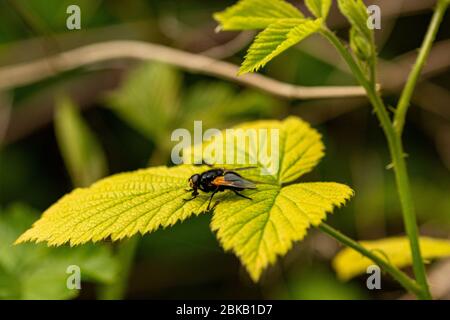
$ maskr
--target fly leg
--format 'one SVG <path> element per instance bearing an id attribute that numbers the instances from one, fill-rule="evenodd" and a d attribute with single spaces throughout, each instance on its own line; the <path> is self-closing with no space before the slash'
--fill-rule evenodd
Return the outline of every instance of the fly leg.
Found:
<path id="1" fill-rule="evenodd" d="M 197 190 L 193 190 L 192 195 L 191 193 L 192 197 L 187 199 L 182 199 L 187 202 L 188 201 L 190 201 L 196 198 L 199 194 Z"/>
<path id="2" fill-rule="evenodd" d="M 253 199 L 249 197 L 244 195 L 233 189 L 231 189 L 235 194 L 246 199 L 252 200 Z"/>
<path id="3" fill-rule="evenodd" d="M 209 200 L 208 206 L 207 207 L 207 211 L 211 210 L 210 209 L 211 202 L 214 196 L 219 190 L 219 188 L 218 188 L 214 191 L 213 192 Z"/>

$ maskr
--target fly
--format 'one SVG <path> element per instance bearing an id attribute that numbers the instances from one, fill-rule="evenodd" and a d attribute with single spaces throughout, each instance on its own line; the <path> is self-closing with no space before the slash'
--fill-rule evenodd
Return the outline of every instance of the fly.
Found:
<path id="1" fill-rule="evenodd" d="M 189 191 L 192 191 L 192 198 L 184 200 L 189 201 L 195 199 L 199 194 L 198 189 L 206 193 L 212 193 L 210 197 L 207 209 L 208 211 L 210 208 L 211 202 L 214 196 L 218 192 L 222 192 L 229 189 L 239 196 L 251 200 L 251 198 L 240 193 L 240 191 L 247 189 L 256 189 L 255 183 L 245 179 L 235 171 L 242 170 L 251 169 L 256 167 L 247 167 L 243 168 L 239 168 L 234 170 L 220 169 L 211 169 L 201 173 L 192 175 L 188 180 L 190 188 Z"/>

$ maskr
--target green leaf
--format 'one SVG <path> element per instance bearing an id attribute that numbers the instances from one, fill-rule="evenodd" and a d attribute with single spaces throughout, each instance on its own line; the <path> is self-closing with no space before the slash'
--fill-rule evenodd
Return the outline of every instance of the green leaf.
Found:
<path id="1" fill-rule="evenodd" d="M 305 0 L 305 3 L 308 8 L 315 16 L 315 17 L 320 18 L 326 19 L 328 15 L 332 2 L 331 0 Z"/>
<path id="2" fill-rule="evenodd" d="M 303 19 L 290 19 L 280 20 L 270 25 L 264 30 L 258 34 L 254 42 L 250 47 L 243 63 L 239 71 L 239 74 L 256 71 L 262 67 L 268 62 L 281 53 L 319 30 L 322 24 L 322 19 L 320 18 L 315 20 Z"/>
<path id="3" fill-rule="evenodd" d="M 119 90 L 110 94 L 106 100 L 107 104 L 117 113 L 119 117 L 150 140 L 156 140 L 164 138 L 170 125 L 178 110 L 181 78 L 179 73 L 170 67 L 166 65 L 155 63 L 144 63 L 131 72 Z"/>
<path id="4" fill-rule="evenodd" d="M 320 29 L 322 24 L 322 18 L 315 20 L 305 19 L 301 12 L 291 5 L 284 1 L 278 0 L 242 0 L 235 5 L 220 13 L 216 13 L 214 16 L 224 30 L 264 29 L 257 37 L 249 49 L 245 59 L 239 71 L 239 74 L 256 71 L 276 56 L 290 47 L 296 44 Z M 329 11 L 330 0 L 320 2 L 320 11 L 322 15 Z M 315 1 L 308 4 L 314 8 L 318 8 L 319 2 Z"/>
<path id="5" fill-rule="evenodd" d="M 192 127 L 194 121 L 202 118 L 202 123 L 203 127 L 214 127 L 223 122 L 224 111 L 234 100 L 239 99 L 232 87 L 221 82 L 200 82 L 191 87 L 184 95 L 182 107 L 180 109 L 180 121 L 182 121 L 181 127 L 187 128 Z"/>
<path id="6" fill-rule="evenodd" d="M 250 178 L 259 181 L 263 180 L 271 184 L 277 184 L 279 185 L 293 182 L 306 173 L 310 172 L 317 164 L 324 155 L 324 146 L 321 140 L 321 135 L 315 130 L 311 128 L 309 124 L 296 117 L 291 116 L 282 121 L 270 120 L 256 121 L 243 123 L 233 128 L 233 132 L 224 135 L 223 148 L 221 151 L 222 158 L 204 153 L 204 160 L 208 163 L 213 163 L 224 166 L 229 162 L 229 156 L 227 153 L 227 147 L 233 143 L 235 148 L 233 161 L 238 164 L 238 159 L 246 159 L 246 163 L 252 165 L 256 164 L 260 167 L 266 169 L 265 175 L 260 176 L 260 170 L 251 170 L 247 173 Z M 263 136 L 258 136 L 258 143 L 263 146 L 269 146 L 268 151 L 275 152 L 278 159 L 278 164 L 279 170 L 272 170 L 274 164 L 267 162 L 263 164 L 260 160 L 260 151 L 252 148 L 241 148 L 249 144 L 254 130 L 267 130 L 267 135 Z M 192 163 L 194 160 L 195 149 L 208 149 L 213 142 L 206 142 L 202 145 L 185 149 L 183 155 L 185 163 Z M 272 142 L 270 137 L 274 134 L 278 134 L 278 139 L 279 149 L 271 150 Z M 242 137 L 245 141 L 239 141 Z M 259 175 L 254 176 L 255 173 Z"/>
<path id="7" fill-rule="evenodd" d="M 180 117 L 178 127 L 185 128 L 190 128 L 195 120 L 202 119 L 203 128 L 208 128 L 221 127 L 225 124 L 230 123 L 234 124 L 236 119 L 243 120 L 247 118 L 258 118 L 272 116 L 281 112 L 282 106 L 272 97 L 253 90 L 243 90 L 237 93 L 234 87 L 222 82 L 211 82 L 205 83 L 201 82 L 191 87 L 186 93 L 183 98 L 183 103 L 180 109 Z"/>
<path id="8" fill-rule="evenodd" d="M 370 43 L 358 32 L 356 28 L 352 27 L 350 30 L 350 46 L 352 50 L 355 54 L 358 59 L 363 62 L 369 61 L 369 60 L 373 53 L 372 47 Z"/>
<path id="9" fill-rule="evenodd" d="M 263 269 L 274 263 L 278 255 L 283 255 L 291 248 L 294 241 L 302 240 L 306 234 L 309 227 L 319 225 L 325 218 L 327 212 L 331 212 L 334 206 L 339 206 L 352 196 L 353 192 L 350 188 L 344 185 L 335 183 L 302 183 L 283 187 L 266 185 L 246 194 L 252 198 L 252 203 L 245 199 L 226 199 L 221 203 L 220 210 L 216 210 L 211 225 L 213 230 L 217 231 L 217 235 L 224 249 L 233 250 L 247 269 L 251 277 L 255 282 L 259 279 Z"/>
<path id="10" fill-rule="evenodd" d="M 188 187 L 187 180 L 192 174 L 202 170 L 202 167 L 188 166 L 180 166 L 172 168 L 157 167 L 114 175 L 99 181 L 88 188 L 77 189 L 62 198 L 45 212 L 40 220 L 19 238 L 18 243 L 28 240 L 46 241 L 51 245 L 60 245 L 69 241 L 72 246 L 92 241 L 97 241 L 110 237 L 114 240 L 130 237 L 138 232 L 145 233 L 153 231 L 160 227 L 167 227 L 190 216 L 194 212 L 199 213 L 206 208 L 207 195 L 188 202 L 183 200 L 189 197 L 189 193 L 184 190 Z"/>
<path id="11" fill-rule="evenodd" d="M 281 19 L 299 19 L 303 18 L 303 14 L 300 11 L 290 4 L 281 0 L 241 0 L 236 4 L 219 13 L 214 14 L 214 18 L 220 23 L 220 27 L 224 30 L 238 30 L 263 29 L 275 22 Z"/>
<path id="12" fill-rule="evenodd" d="M 113 258 L 110 248 L 104 245 L 95 245 L 91 244 L 74 248 L 65 247 L 53 248 L 42 245 L 25 244 L 20 246 L 13 246 L 14 240 L 25 230 L 29 227 L 36 218 L 36 211 L 24 205 L 16 204 L 4 210 L 0 210 L 0 299 L 66 299 L 75 297 L 80 291 L 68 289 L 66 283 L 69 274 L 65 273 L 69 265 L 76 265 L 80 267 L 82 280 L 103 283 L 110 283 L 116 280 L 117 270 L 117 261 Z"/>
<path id="13" fill-rule="evenodd" d="M 105 175 L 107 171 L 106 159 L 100 144 L 85 122 L 72 102 L 66 98 L 64 98 L 58 101 L 55 113 L 55 130 L 58 143 L 60 149 L 65 163 L 73 182 L 77 186 L 86 186 Z"/>
<path id="14" fill-rule="evenodd" d="M 372 31 L 367 27 L 368 15 L 366 6 L 362 0 L 338 0 L 338 5 L 341 12 L 348 20 L 355 29 L 369 42 L 372 37 Z"/>
<path id="15" fill-rule="evenodd" d="M 371 241 L 359 241 L 362 246 L 385 259 L 390 263 L 400 268 L 406 267 L 412 265 L 412 260 L 409 241 L 408 237 L 393 237 Z M 348 280 L 358 275 L 366 272 L 367 267 L 374 264 L 371 260 L 363 256 L 359 253 L 350 248 L 345 248 L 337 254 L 333 261 L 333 266 L 340 279 L 344 280 Z M 446 239 L 438 239 L 427 237 L 420 237 L 419 241 L 423 259 L 428 260 L 450 256 L 450 240 Z"/>
<path id="16" fill-rule="evenodd" d="M 375 46 L 373 30 L 368 27 L 367 22 L 369 17 L 366 6 L 362 0 L 338 0 L 339 9 L 351 24 L 350 33 L 350 46 L 362 67 L 364 67 L 366 73 L 372 72 L 370 70 L 374 68 L 374 60 L 376 56 L 376 46 Z"/>
<path id="17" fill-rule="evenodd" d="M 258 280 L 264 268 L 275 261 L 276 257 L 287 252 L 294 242 L 302 239 L 310 226 L 317 226 L 334 207 L 343 204 L 354 193 L 349 187 L 336 183 L 304 183 L 285 185 L 294 181 L 314 167 L 323 155 L 323 146 L 319 134 L 300 118 L 290 117 L 283 121 L 258 121 L 245 123 L 234 128 L 243 131 L 247 129 L 262 129 L 279 134 L 278 140 L 270 134 L 258 141 L 260 146 L 272 146 L 270 139 L 278 142 L 273 151 L 279 164 L 279 170 L 270 172 L 271 163 L 258 162 L 258 168 L 242 172 L 243 177 L 257 182 L 257 189 L 242 191 L 253 200 L 240 198 L 230 191 L 220 193 L 215 197 L 214 214 L 212 226 L 224 248 L 235 252 L 247 269 L 254 281 Z M 59 245 L 68 242 L 72 245 L 101 240 L 109 237 L 113 240 L 154 231 L 160 227 L 168 227 L 191 216 L 205 212 L 211 193 L 201 193 L 195 200 L 185 201 L 191 197 L 187 181 L 192 174 L 204 172 L 206 166 L 181 165 L 176 167 L 157 167 L 120 174 L 101 180 L 88 188 L 74 190 L 48 209 L 33 227 L 20 236 L 16 243 L 28 241 L 45 241 L 51 245 Z M 246 151 L 242 148 L 249 142 L 233 144 L 235 156 Z M 247 155 L 251 158 L 257 155 L 248 150 Z M 234 140 L 237 130 L 228 137 Z M 208 143 L 195 147 L 207 148 Z M 261 171 L 272 173 L 262 176 Z"/>

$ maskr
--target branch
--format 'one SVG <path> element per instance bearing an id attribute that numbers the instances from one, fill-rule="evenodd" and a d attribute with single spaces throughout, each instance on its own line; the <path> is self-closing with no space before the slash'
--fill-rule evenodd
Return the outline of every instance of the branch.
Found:
<path id="1" fill-rule="evenodd" d="M 237 77 L 238 67 L 232 64 L 220 61 L 204 56 L 190 53 L 160 45 L 136 41 L 110 41 L 85 46 L 70 50 L 45 58 L 12 66 L 0 67 L 0 90 L 8 89 L 29 84 L 58 74 L 65 71 L 100 62 L 118 59 L 128 59 L 151 60 L 170 64 L 192 72 L 210 75 L 229 80 L 264 91 L 277 96 L 292 99 L 308 99 L 364 96 L 365 92 L 361 87 L 353 86 L 310 87 L 298 86 L 285 83 L 257 74 L 250 74 Z"/>

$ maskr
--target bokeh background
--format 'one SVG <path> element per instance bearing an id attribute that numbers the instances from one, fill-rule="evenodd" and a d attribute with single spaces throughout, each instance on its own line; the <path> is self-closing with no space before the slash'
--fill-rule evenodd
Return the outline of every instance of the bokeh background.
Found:
<path id="1" fill-rule="evenodd" d="M 301 116 L 321 132 L 327 149 L 326 156 L 312 173 L 301 178 L 305 181 L 335 181 L 349 184 L 357 193 L 348 205 L 329 217 L 329 223 L 357 239 L 375 239 L 402 233 L 403 225 L 387 148 L 380 126 L 365 98 L 287 100 L 213 77 L 193 73 L 170 66 L 127 59 L 104 62 L 75 69 L 44 80 L 0 91 L 0 298 L 74 298 L 83 299 L 106 298 L 214 298 L 355 299 L 400 298 L 404 291 L 387 277 L 383 277 L 382 290 L 366 290 L 364 276 L 343 284 L 336 277 L 330 263 L 340 245 L 315 229 L 265 273 L 259 284 L 253 284 L 235 256 L 222 250 L 209 228 L 210 216 L 205 215 L 190 219 L 173 227 L 120 244 L 105 243 L 74 248 L 48 248 L 42 245 L 10 246 L 19 233 L 31 225 L 45 209 L 76 186 L 86 186 L 103 176 L 168 162 L 171 146 L 170 131 L 182 127 L 193 130 L 193 120 L 203 120 L 205 126 L 223 128 L 248 119 L 283 118 L 289 114 Z M 255 33 L 216 32 L 212 14 L 231 5 L 235 1 L 157 0 L 0 0 L 0 78 L 5 67 L 31 61 L 84 45 L 112 40 L 135 40 L 160 44 L 192 53 L 205 55 L 239 65 Z M 422 234 L 448 238 L 450 234 L 450 20 L 447 12 L 409 112 L 404 137 L 415 203 Z M 389 103 L 393 106 L 430 21 L 433 0 L 380 0 L 364 2 L 379 5 L 382 13 L 382 29 L 375 32 L 380 53 L 379 80 Z M 320 36 L 313 36 L 269 64 L 261 73 L 284 82 L 307 86 L 326 85 L 355 85 L 354 80 L 333 49 Z M 83 274 L 82 290 L 67 292 L 65 266 L 75 261 L 81 266 Z M 440 298 L 450 298 L 450 261 L 444 260 L 429 267 L 429 273 L 448 283 Z M 81 7 L 81 30 L 68 31 L 66 27 L 66 7 L 75 3 Z M 343 39 L 347 37 L 348 26 L 334 3 L 328 23 Z M 134 256 L 123 255 L 123 246 L 136 247 Z M 120 264 L 129 260 L 128 274 Z M 292 1 L 305 12 L 303 1 Z M 109 285 L 115 287 L 115 293 L 105 293 Z"/>

